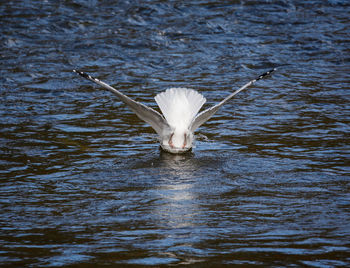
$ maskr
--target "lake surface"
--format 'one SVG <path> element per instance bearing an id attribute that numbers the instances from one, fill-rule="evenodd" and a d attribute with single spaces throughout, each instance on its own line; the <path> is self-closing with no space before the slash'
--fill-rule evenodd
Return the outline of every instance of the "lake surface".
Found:
<path id="1" fill-rule="evenodd" d="M 313 1 L 65 1 L 3 1 L 0 5 L 0 116 L 0 267 L 95 267 L 103 265 L 117 267 L 159 266 L 218 267 L 222 266 L 299 267 L 350 267 L 350 3 L 344 0 Z M 82 70 L 114 86 L 127 95 L 157 109 L 153 96 L 170 87 L 187 87 L 196 89 L 207 98 L 204 108 L 213 105 L 250 80 L 277 66 L 277 71 L 236 96 L 205 124 L 197 130 L 196 146 L 188 154 L 174 155 L 161 152 L 155 133 L 112 94 L 73 73 L 73 69 Z"/>

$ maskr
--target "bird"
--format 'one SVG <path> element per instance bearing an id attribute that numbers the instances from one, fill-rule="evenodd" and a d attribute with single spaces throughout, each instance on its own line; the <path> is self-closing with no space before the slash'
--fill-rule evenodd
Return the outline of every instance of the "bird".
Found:
<path id="1" fill-rule="evenodd" d="M 160 146 L 164 151 L 174 154 L 184 153 L 192 149 L 194 140 L 194 132 L 211 117 L 226 103 L 238 93 L 252 85 L 257 81 L 269 75 L 278 68 L 273 68 L 247 83 L 229 95 L 220 102 L 209 108 L 200 112 L 199 111 L 206 101 L 206 98 L 196 90 L 188 88 L 170 88 L 156 95 L 154 99 L 160 109 L 161 113 L 142 103 L 135 101 L 110 85 L 84 72 L 73 69 L 73 71 L 82 77 L 91 81 L 101 86 L 114 94 L 124 103 L 142 120 L 149 124 L 159 136 Z"/>

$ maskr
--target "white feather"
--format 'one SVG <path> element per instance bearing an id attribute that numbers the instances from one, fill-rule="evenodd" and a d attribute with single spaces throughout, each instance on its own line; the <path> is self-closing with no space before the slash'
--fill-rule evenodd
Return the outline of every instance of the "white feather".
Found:
<path id="1" fill-rule="evenodd" d="M 196 116 L 202 106 L 206 101 L 206 100 L 201 94 L 196 91 L 192 89 L 182 88 L 171 88 L 163 92 L 156 95 L 155 99 L 159 107 L 167 122 L 171 127 L 179 129 L 188 129 L 191 123 Z"/>

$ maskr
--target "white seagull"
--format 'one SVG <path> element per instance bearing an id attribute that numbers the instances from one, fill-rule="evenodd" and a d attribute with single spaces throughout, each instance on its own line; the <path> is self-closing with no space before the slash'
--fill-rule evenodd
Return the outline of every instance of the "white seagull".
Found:
<path id="1" fill-rule="evenodd" d="M 147 106 L 130 98 L 111 86 L 83 72 L 72 70 L 81 76 L 98 84 L 113 93 L 123 102 L 142 120 L 150 124 L 159 136 L 161 148 L 166 151 L 174 154 L 183 153 L 191 149 L 193 145 L 194 135 L 195 130 L 204 123 L 228 101 L 238 93 L 277 69 L 275 68 L 255 78 L 228 96 L 223 100 L 210 108 L 198 113 L 200 109 L 207 100 L 202 95 L 193 89 L 183 88 L 171 88 L 155 96 L 155 100 L 161 110 L 162 114 Z"/>

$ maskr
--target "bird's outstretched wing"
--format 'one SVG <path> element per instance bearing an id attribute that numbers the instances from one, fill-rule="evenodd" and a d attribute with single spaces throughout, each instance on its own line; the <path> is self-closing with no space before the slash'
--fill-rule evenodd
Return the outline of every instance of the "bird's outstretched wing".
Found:
<path id="1" fill-rule="evenodd" d="M 135 101 L 130 98 L 111 86 L 102 81 L 91 76 L 81 71 L 72 70 L 81 76 L 103 87 L 108 90 L 114 94 L 123 102 L 130 107 L 131 110 L 141 119 L 151 125 L 153 129 L 157 132 L 159 136 L 163 136 L 165 131 L 171 130 L 163 116 L 159 113 L 153 109 L 141 103 Z"/>
<path id="2" fill-rule="evenodd" d="M 276 70 L 276 68 L 264 73 L 258 77 L 256 79 L 252 80 L 228 96 L 223 100 L 214 106 L 203 111 L 196 116 L 192 122 L 190 128 L 193 133 L 199 126 L 200 126 L 204 123 L 213 115 L 219 110 L 221 106 L 222 106 L 233 97 L 238 93 L 255 83 L 257 81 L 272 73 L 272 72 Z"/>

